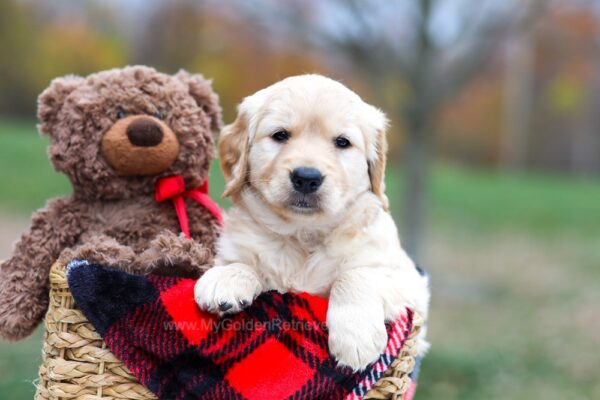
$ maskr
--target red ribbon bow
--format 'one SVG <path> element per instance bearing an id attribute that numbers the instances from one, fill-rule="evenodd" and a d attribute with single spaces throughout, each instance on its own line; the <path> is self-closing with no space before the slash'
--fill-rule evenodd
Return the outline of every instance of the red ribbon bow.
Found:
<path id="1" fill-rule="evenodd" d="M 189 223 L 185 203 L 184 198 L 191 198 L 207 209 L 216 219 L 222 226 L 222 212 L 218 205 L 208 196 L 208 179 L 200 187 L 188 190 L 185 189 L 185 183 L 182 175 L 176 175 L 167 177 L 161 178 L 156 182 L 155 189 L 155 201 L 159 203 L 171 199 L 176 212 L 181 229 L 187 238 L 190 239 Z"/>

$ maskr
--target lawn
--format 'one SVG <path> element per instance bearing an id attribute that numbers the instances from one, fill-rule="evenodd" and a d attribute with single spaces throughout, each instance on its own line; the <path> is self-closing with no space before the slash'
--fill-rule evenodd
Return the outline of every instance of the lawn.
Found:
<path id="1" fill-rule="evenodd" d="M 417 399 L 565 399 L 585 399 L 600 398 L 598 342 L 600 291 L 600 185 L 597 181 L 550 175 L 504 173 L 474 170 L 445 164 L 435 166 L 430 189 L 429 216 L 424 260 L 432 275 L 433 289 L 430 336 L 433 346 L 423 366 Z M 69 185 L 64 177 L 52 171 L 45 154 L 46 141 L 35 134 L 34 124 L 3 121 L 0 126 L 0 217 L 14 214 L 26 218 L 31 211 L 42 206 L 48 197 L 69 193 Z M 39 361 L 41 335 L 39 331 L 32 339 L 16 344 L 0 344 L 0 398 L 30 399 Z M 393 210 L 398 210 L 402 184 L 395 171 L 388 171 L 388 187 Z M 211 180 L 213 197 L 218 198 L 223 185 L 218 169 L 214 167 Z"/>

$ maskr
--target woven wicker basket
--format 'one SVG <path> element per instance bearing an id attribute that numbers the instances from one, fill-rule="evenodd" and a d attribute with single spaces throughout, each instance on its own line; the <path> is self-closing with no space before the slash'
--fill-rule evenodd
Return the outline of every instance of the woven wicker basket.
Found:
<path id="1" fill-rule="evenodd" d="M 136 381 L 125 365 L 110 352 L 99 335 L 76 306 L 68 287 L 65 266 L 54 264 L 50 274 L 50 298 L 49 307 L 45 320 L 45 333 L 42 353 L 43 359 L 39 371 L 39 381 L 35 398 L 39 400 L 46 399 L 109 400 L 124 399 L 140 400 L 156 399 L 155 395 Z M 413 329 L 400 354 L 385 375 L 365 397 L 365 399 L 389 399 L 400 400 L 409 387 L 410 383 L 409 373 L 413 370 L 415 359 L 415 338 L 421 328 L 421 321 L 416 315 L 413 322 Z"/>

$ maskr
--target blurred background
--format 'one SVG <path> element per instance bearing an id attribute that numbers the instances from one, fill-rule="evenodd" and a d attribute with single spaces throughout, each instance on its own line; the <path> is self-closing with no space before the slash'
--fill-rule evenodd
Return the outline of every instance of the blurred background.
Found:
<path id="1" fill-rule="evenodd" d="M 70 193 L 67 179 L 53 171 L 46 157 L 46 140 L 38 137 L 35 117 L 36 97 L 54 77 L 69 74 L 84 74 L 129 64 L 148 64 L 170 74 L 182 68 L 210 77 L 221 99 L 226 124 L 234 120 L 236 105 L 243 97 L 286 76 L 315 71 L 340 80 L 386 112 L 391 120 L 387 184 L 392 212 L 401 229 L 404 246 L 432 275 L 433 296 L 429 336 L 433 346 L 424 362 L 417 399 L 600 399 L 600 306 L 600 0 L 340 0 L 116 1 L 51 1 L 3 0 L 0 4 L 0 259 L 9 256 L 12 244 L 27 226 L 32 211 L 43 206 L 47 198 Z M 31 399 L 40 360 L 42 332 L 40 328 L 32 338 L 16 344 L 0 343 L 0 399 Z M 212 173 L 212 194 L 218 199 L 224 185 L 216 163 Z"/>

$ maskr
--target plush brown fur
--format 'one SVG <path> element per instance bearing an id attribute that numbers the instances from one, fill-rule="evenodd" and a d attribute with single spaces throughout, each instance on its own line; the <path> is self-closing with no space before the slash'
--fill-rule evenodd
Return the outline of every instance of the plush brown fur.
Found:
<path id="1" fill-rule="evenodd" d="M 154 185 L 159 177 L 182 174 L 188 188 L 198 187 L 207 177 L 214 150 L 212 131 L 221 127 L 220 107 L 209 83 L 201 76 L 182 71 L 173 76 L 159 73 L 153 69 L 139 66 L 101 72 L 84 78 L 71 76 L 54 80 L 39 98 L 38 111 L 40 132 L 50 136 L 49 156 L 55 168 L 69 177 L 73 187 L 73 195 L 53 200 L 33 216 L 31 226 L 16 245 L 12 257 L 0 265 L 0 335 L 7 339 L 16 340 L 29 335 L 42 318 L 47 306 L 49 268 L 57 259 L 66 262 L 74 258 L 83 258 L 108 264 L 135 273 L 157 272 L 194 277 L 211 262 L 214 242 L 218 233 L 218 223 L 207 210 L 192 201 L 186 200 L 192 240 L 183 238 L 175 212 L 170 202 L 158 204 L 153 200 Z M 132 177 L 112 168 L 103 155 L 101 143 L 106 132 L 125 117 L 145 116 L 165 126 L 174 133 L 179 144 L 178 156 L 152 175 L 142 174 L 144 168 Z M 152 148 L 143 148 L 151 153 L 142 156 L 152 163 Z M 132 162 L 139 163 L 139 159 L 130 155 Z M 155 146 L 159 154 L 161 146 Z"/>

